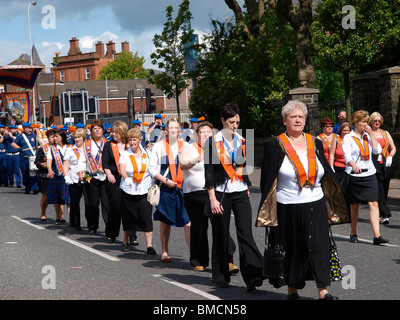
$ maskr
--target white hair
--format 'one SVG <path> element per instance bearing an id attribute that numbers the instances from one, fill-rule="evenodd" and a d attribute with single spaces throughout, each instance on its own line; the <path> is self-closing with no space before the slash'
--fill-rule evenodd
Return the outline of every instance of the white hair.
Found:
<path id="1" fill-rule="evenodd" d="M 281 114 L 284 119 L 286 119 L 288 115 L 292 112 L 296 110 L 298 110 L 302 111 L 305 117 L 306 118 L 307 118 L 308 112 L 306 105 L 302 102 L 297 100 L 289 100 L 286 105 L 282 107 L 282 109 Z"/>

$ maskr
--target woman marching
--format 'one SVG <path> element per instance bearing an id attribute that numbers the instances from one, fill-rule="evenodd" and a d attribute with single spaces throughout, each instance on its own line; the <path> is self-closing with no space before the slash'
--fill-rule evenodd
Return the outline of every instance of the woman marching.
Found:
<path id="1" fill-rule="evenodd" d="M 69 205 L 70 203 L 68 185 L 66 185 L 63 173 L 63 162 L 68 147 L 65 130 L 56 130 L 55 135 L 55 144 L 50 146 L 46 155 L 49 181 L 48 200 L 48 204 L 54 204 L 54 208 L 56 213 L 56 224 L 58 225 L 65 222 L 63 215 L 63 205 Z"/>
<path id="2" fill-rule="evenodd" d="M 152 206 L 147 200 L 147 193 L 152 183 L 152 179 L 149 173 L 149 157 L 146 150 L 141 146 L 142 134 L 138 128 L 133 128 L 128 131 L 127 135 L 129 146 L 128 150 L 124 151 L 121 155 L 119 162 L 119 166 L 122 179 L 120 186 L 122 194 L 122 202 L 121 207 L 122 223 L 124 232 L 123 247 L 123 251 L 129 251 L 129 234 L 133 231 L 143 231 L 145 235 L 147 247 L 147 254 L 153 255 L 157 254 L 152 245 L 153 226 L 152 215 Z"/>
<path id="3" fill-rule="evenodd" d="M 338 223 L 349 222 L 349 208 L 345 197 L 324 154 L 322 142 L 309 134 L 303 132 L 308 114 L 306 106 L 301 101 L 289 101 L 282 109 L 283 122 L 286 127 L 286 132 L 273 139 L 268 140 L 265 144 L 260 183 L 262 196 L 258 212 L 257 227 L 270 227 L 269 240 L 273 247 L 277 244 L 282 245 L 286 253 L 285 257 L 286 281 L 288 288 L 288 299 L 299 299 L 298 290 L 303 289 L 307 280 L 315 280 L 320 299 L 337 299 L 328 293 L 327 288 L 330 284 L 329 239 L 329 223 Z M 334 214 L 328 213 L 326 202 L 332 205 Z M 269 279 L 270 283 L 277 285 L 274 279 Z"/>
<path id="4" fill-rule="evenodd" d="M 160 237 L 162 249 L 161 258 L 161 262 L 170 262 L 169 247 L 168 248 L 171 226 L 184 227 L 185 240 L 190 250 L 190 220 L 184 205 L 184 198 L 182 188 L 184 172 L 180 167 L 179 154 L 182 148 L 189 143 L 177 139 L 180 129 L 180 124 L 176 118 L 172 118 L 168 120 L 166 127 L 166 139 L 158 142 L 152 147 L 149 172 L 151 176 L 162 183 L 160 190 L 160 200 L 158 205 L 154 214 L 154 220 L 160 220 Z"/>
<path id="5" fill-rule="evenodd" d="M 108 219 L 106 223 L 105 233 L 108 241 L 111 243 L 115 242 L 116 237 L 119 235 L 121 223 L 121 206 L 122 196 L 120 187 L 121 179 L 120 169 L 119 169 L 118 165 L 121 153 L 125 151 L 128 140 L 127 134 L 129 129 L 127 123 L 118 120 L 113 123 L 113 127 L 111 129 L 111 134 L 112 140 L 105 143 L 103 153 L 102 164 L 107 177 L 105 184 L 106 191 L 108 196 L 108 207 L 109 205 Z"/>
<path id="6" fill-rule="evenodd" d="M 329 165 L 333 168 L 337 179 L 340 183 L 346 176 L 345 170 L 346 164 L 344 157 L 343 150 L 342 144 L 343 146 L 343 139 L 346 134 L 350 133 L 351 127 L 348 122 L 342 122 L 341 126 L 339 127 L 338 134 L 333 140 L 331 144 L 329 156 Z"/>
<path id="7" fill-rule="evenodd" d="M 77 128 L 73 134 L 75 145 L 70 148 L 68 148 L 64 158 L 63 170 L 66 183 L 69 187 L 70 203 L 70 226 L 78 231 L 82 230 L 81 225 L 80 202 L 83 192 L 83 172 L 81 168 L 82 157 L 84 153 L 84 143 L 86 140 L 86 134 L 84 128 Z"/>
<path id="8" fill-rule="evenodd" d="M 370 115 L 368 123 L 371 127 L 372 131 L 382 148 L 382 153 L 377 156 L 375 165 L 377 169 L 378 187 L 379 193 L 379 207 L 382 224 L 389 224 L 389 218 L 391 215 L 390 209 L 388 208 L 386 203 L 388 195 L 390 180 L 392 177 L 392 160 L 396 152 L 396 147 L 392 138 L 389 132 L 380 128 L 383 123 L 383 117 L 377 112 L 375 112 Z"/>
<path id="9" fill-rule="evenodd" d="M 327 118 L 323 118 L 321 122 L 321 125 L 323 132 L 316 137 L 321 140 L 323 143 L 324 153 L 327 160 L 329 161 L 329 157 L 331 145 L 333 141 L 337 136 L 333 131 L 333 122 L 331 119 Z"/>
<path id="10" fill-rule="evenodd" d="M 351 228 L 350 241 L 354 243 L 358 242 L 357 233 L 358 212 L 360 203 L 368 204 L 369 208 L 369 216 L 374 238 L 373 239 L 373 244 L 378 245 L 389 242 L 380 235 L 379 217 L 378 196 L 378 186 L 376 178 L 376 170 L 372 160 L 372 154 L 378 155 L 383 151 L 375 136 L 372 132 L 371 127 L 367 124 L 369 116 L 368 112 L 363 110 L 358 110 L 351 115 L 352 123 L 354 128 L 349 134 L 344 137 L 343 146 L 344 157 L 347 165 L 345 173 L 349 174 L 348 190 L 351 206 Z"/>
<path id="11" fill-rule="evenodd" d="M 230 280 L 228 254 L 230 219 L 232 210 L 234 215 L 239 249 L 240 272 L 249 292 L 262 285 L 262 257 L 254 240 L 252 232 L 252 212 L 249 197 L 249 188 L 251 184 L 246 171 L 246 142 L 236 131 L 240 123 L 239 108 L 235 103 L 229 103 L 223 106 L 221 114 L 222 130 L 207 140 L 204 152 L 205 170 L 205 185 L 208 190 L 210 211 L 213 216 L 211 220 L 213 226 L 212 239 L 212 279 L 216 286 L 222 288 L 228 287 Z"/>

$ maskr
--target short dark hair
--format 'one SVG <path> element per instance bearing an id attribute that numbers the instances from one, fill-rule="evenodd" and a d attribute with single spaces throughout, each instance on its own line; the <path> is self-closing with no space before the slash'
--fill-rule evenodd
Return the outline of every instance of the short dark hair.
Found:
<path id="1" fill-rule="evenodd" d="M 207 126 L 211 129 L 213 129 L 213 125 L 209 122 L 207 121 L 204 121 L 200 122 L 197 126 L 195 130 L 198 135 L 199 130 L 203 127 L 206 126 Z"/>
<path id="2" fill-rule="evenodd" d="M 98 119 L 94 119 L 91 123 L 90 130 L 92 131 L 94 126 L 98 126 L 102 128 L 104 131 L 104 127 L 102 122 L 100 122 L 102 121 Z"/>
<path id="3" fill-rule="evenodd" d="M 56 130 L 55 133 L 56 134 L 60 135 L 62 138 L 62 143 L 65 144 L 63 145 L 68 144 L 65 130 Z"/>
<path id="4" fill-rule="evenodd" d="M 221 112 L 221 117 L 225 120 L 226 120 L 235 116 L 238 114 L 239 114 L 239 106 L 235 103 L 228 103 L 224 105 Z"/>

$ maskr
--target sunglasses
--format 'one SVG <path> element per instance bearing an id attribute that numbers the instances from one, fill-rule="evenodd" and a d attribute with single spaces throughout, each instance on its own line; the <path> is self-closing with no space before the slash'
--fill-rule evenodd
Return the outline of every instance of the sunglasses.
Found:
<path id="1" fill-rule="evenodd" d="M 325 128 L 334 127 L 332 125 L 326 125 L 324 126 Z"/>
<path id="2" fill-rule="evenodd" d="M 380 120 L 374 120 L 371 122 L 375 122 L 380 123 L 382 121 Z"/>

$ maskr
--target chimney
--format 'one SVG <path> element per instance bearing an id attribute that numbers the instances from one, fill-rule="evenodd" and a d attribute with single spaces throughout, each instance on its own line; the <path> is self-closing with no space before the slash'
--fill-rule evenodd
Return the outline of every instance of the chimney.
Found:
<path id="1" fill-rule="evenodd" d="M 115 43 L 110 40 L 106 45 L 107 45 L 107 49 L 106 56 L 108 58 L 113 58 L 114 54 L 116 53 L 115 50 Z"/>
<path id="2" fill-rule="evenodd" d="M 125 41 L 123 42 L 121 42 L 121 52 L 124 51 L 125 51 L 129 52 L 130 50 L 129 46 L 129 42 Z"/>
<path id="3" fill-rule="evenodd" d="M 103 45 L 102 41 L 98 41 L 95 45 L 97 55 L 100 57 L 104 57 L 104 43 Z"/>
<path id="4" fill-rule="evenodd" d="M 70 48 L 68 54 L 69 55 L 76 55 L 81 53 L 80 49 L 79 48 L 79 39 L 78 39 L 75 37 L 73 37 L 70 41 Z"/>

